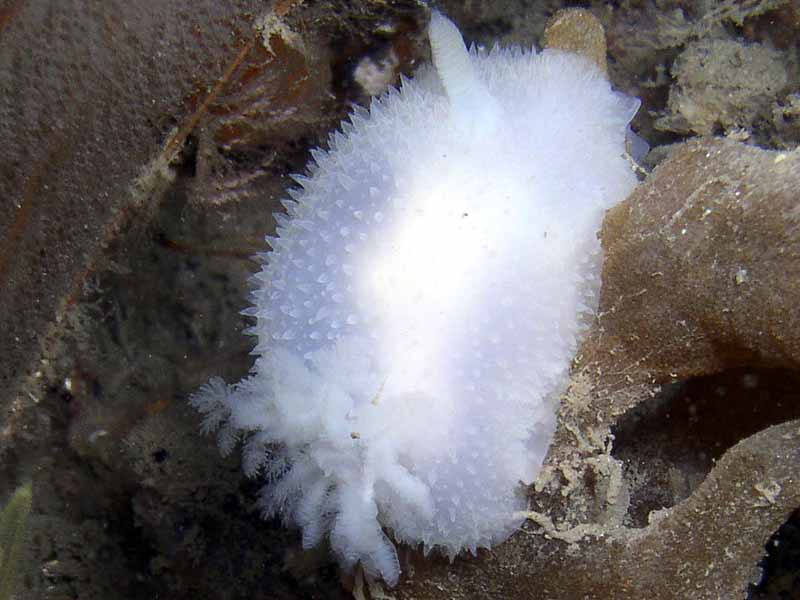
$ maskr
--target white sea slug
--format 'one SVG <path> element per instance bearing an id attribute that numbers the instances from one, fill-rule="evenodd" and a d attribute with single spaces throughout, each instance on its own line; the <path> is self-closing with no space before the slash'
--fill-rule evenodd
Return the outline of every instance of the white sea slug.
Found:
<path id="1" fill-rule="evenodd" d="M 392 540 L 439 549 L 450 556 L 500 543 L 519 527 L 526 499 L 519 482 L 533 483 L 548 449 L 569 367 L 599 286 L 600 246 L 596 236 L 605 209 L 626 197 L 636 181 L 624 154 L 626 129 L 640 103 L 613 91 L 601 71 L 586 59 L 561 51 L 467 50 L 455 25 L 434 11 L 429 29 L 434 65 L 354 114 L 330 140 L 330 150 L 314 150 L 308 177 L 296 177 L 302 189 L 292 190 L 269 253 L 264 253 L 249 315 L 256 316 L 257 358 L 250 376 L 233 386 L 214 378 L 191 399 L 205 417 L 204 430 L 218 430 L 223 453 L 244 439 L 244 471 L 266 476 L 260 504 L 265 515 L 277 515 L 302 529 L 303 547 L 312 547 L 327 537 L 343 568 L 361 563 L 367 574 L 395 585 L 401 572 Z"/>

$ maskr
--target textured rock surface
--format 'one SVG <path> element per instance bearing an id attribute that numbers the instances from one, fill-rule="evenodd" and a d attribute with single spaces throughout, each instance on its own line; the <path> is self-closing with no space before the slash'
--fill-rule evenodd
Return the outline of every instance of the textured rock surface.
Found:
<path id="1" fill-rule="evenodd" d="M 798 506 L 800 495 L 796 466 L 800 456 L 800 421 L 793 421 L 764 431 L 737 444 L 723 458 L 689 500 L 655 517 L 652 524 L 638 531 L 608 526 L 531 535 L 532 528 L 480 559 L 447 565 L 415 565 L 414 578 L 398 590 L 398 598 L 630 598 L 743 598 L 748 581 L 759 578 L 755 564 L 763 554 L 764 531 L 779 526 L 788 516 L 787 506 Z M 588 536 L 576 541 L 582 533 Z"/>
<path id="2" fill-rule="evenodd" d="M 544 47 L 558 49 L 583 55 L 591 60 L 607 74 L 607 52 L 605 32 L 599 20 L 590 12 L 579 9 L 565 9 L 557 13 L 549 20 L 544 33 L 542 42 Z"/>
<path id="3" fill-rule="evenodd" d="M 233 57 L 250 33 L 246 1 L 235 9 L 221 8 L 213 0 L 198 3 L 177 1 L 160 3 L 156 11 L 131 2 L 11 2 L 2 10 L 0 52 L 0 133 L 4 141 L 4 159 L 0 179 L 0 240 L 0 285 L 4 291 L 0 309 L 1 349 L 0 378 L 4 388 L 17 389 L 20 379 L 36 370 L 48 333 L 80 295 L 85 277 L 103 246 L 113 239 L 127 210 L 136 210 L 147 218 L 168 175 L 162 171 L 177 152 L 166 143 L 171 129 L 193 111 L 186 101 L 190 93 L 212 85 L 223 73 L 225 56 Z M 4 399 L 2 409 L 4 418 L 10 413 L 10 402 Z"/>
<path id="4" fill-rule="evenodd" d="M 424 9 L 413 2 L 260 2 L 161 4 L 156 12 L 134 4 L 30 1 L 0 7 L 0 80 L 6 149 L 0 184 L 6 203 L 0 209 L 0 357 L 3 384 L 0 475 L 4 500 L 20 483 L 20 473 L 34 473 L 29 570 L 21 577 L 30 598 L 348 597 L 325 551 L 300 553 L 298 534 L 261 520 L 253 509 L 256 487 L 242 480 L 239 465 L 219 458 L 211 440 L 201 438 L 184 398 L 213 373 L 237 380 L 249 367 L 249 341 L 241 335 L 250 256 L 275 225 L 271 216 L 293 173 L 355 102 L 426 58 Z M 655 120 L 676 115 L 668 103 L 682 52 L 720 40 L 769 48 L 786 71 L 786 91 L 752 97 L 740 136 L 777 148 L 793 148 L 800 140 L 800 103 L 797 98 L 797 4 L 779 0 L 727 2 L 585 2 L 607 30 L 610 77 L 618 88 L 645 100 L 635 125 L 665 161 L 632 198 L 608 215 L 602 236 L 608 252 L 602 313 L 577 363 L 546 472 L 531 492 L 531 520 L 507 543 L 474 559 L 424 559 L 408 549 L 402 552 L 406 576 L 395 596 L 421 598 L 515 597 L 536 598 L 743 597 L 749 581 L 756 581 L 767 538 L 798 523 L 798 255 L 798 152 L 771 152 L 725 140 L 696 141 L 667 150 L 657 144 L 682 141 L 687 128 L 654 129 Z M 563 2 L 462 1 L 440 3 L 473 42 L 540 43 L 545 22 Z M 753 598 L 777 598 L 800 585 L 790 574 L 751 593 Z M 734 82 L 738 65 L 729 63 L 716 77 Z M 792 543 L 780 536 L 769 550 L 787 549 L 790 561 Z"/>
<path id="5" fill-rule="evenodd" d="M 686 50 L 679 55 L 672 67 L 672 76 L 677 80 L 670 92 L 668 106 L 673 115 L 657 122 L 657 127 L 682 132 L 693 132 L 707 135 L 717 132 L 724 132 L 752 128 L 757 119 L 765 119 L 781 94 L 786 92 L 789 65 L 784 64 L 782 53 L 761 44 L 743 45 L 734 41 L 712 40 L 689 44 Z"/>
<path id="6" fill-rule="evenodd" d="M 613 365 L 638 364 L 628 375 L 636 380 L 646 371 L 659 382 L 705 374 L 742 366 L 797 369 L 800 365 L 800 311 L 796 310 L 800 289 L 800 214 L 797 195 L 800 188 L 800 152 L 769 152 L 727 140 L 691 142 L 673 153 L 628 200 L 608 212 L 602 235 L 607 254 L 604 266 L 604 287 L 600 321 L 604 333 L 603 346 L 614 351 Z"/>

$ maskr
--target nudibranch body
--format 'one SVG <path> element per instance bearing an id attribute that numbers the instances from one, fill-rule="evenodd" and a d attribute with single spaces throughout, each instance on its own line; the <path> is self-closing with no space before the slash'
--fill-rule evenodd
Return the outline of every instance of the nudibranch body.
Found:
<path id="1" fill-rule="evenodd" d="M 331 139 L 329 151 L 314 150 L 308 176 L 300 178 L 267 254 L 253 295 L 257 358 L 250 377 L 230 386 L 215 378 L 191 399 L 206 416 L 205 430 L 218 430 L 223 452 L 244 439 L 244 471 L 266 475 L 261 498 L 263 512 L 301 527 L 303 546 L 312 547 L 327 537 L 341 564 L 348 569 L 360 561 L 368 574 L 396 584 L 400 570 L 392 539 L 453 555 L 501 543 L 519 526 L 526 499 L 520 484 L 535 481 L 555 428 L 557 403 L 599 285 L 600 249 L 597 234 L 605 209 L 626 197 L 637 181 L 624 155 L 626 130 L 639 102 L 614 92 L 600 70 L 585 58 L 558 51 L 533 52 L 517 49 L 467 50 L 455 25 L 435 12 L 429 29 L 434 65 L 354 114 Z"/>

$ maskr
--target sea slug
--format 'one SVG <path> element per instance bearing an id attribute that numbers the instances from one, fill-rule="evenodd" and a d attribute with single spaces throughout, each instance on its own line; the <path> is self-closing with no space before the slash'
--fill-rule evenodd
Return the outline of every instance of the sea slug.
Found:
<path id="1" fill-rule="evenodd" d="M 521 484 L 535 480 L 554 432 L 558 399 L 599 286 L 600 247 L 597 234 L 605 209 L 626 197 L 637 181 L 624 156 L 626 129 L 640 102 L 613 91 L 600 69 L 585 58 L 565 52 L 514 49 L 467 50 L 455 25 L 434 11 L 429 28 L 434 65 L 354 114 L 330 140 L 330 150 L 312 150 L 313 162 L 285 203 L 288 215 L 276 215 L 280 225 L 254 281 L 253 308 L 256 362 L 249 377 L 232 386 L 215 377 L 191 401 L 205 415 L 204 430 L 217 432 L 223 453 L 242 440 L 244 472 L 266 478 L 260 501 L 265 516 L 277 515 L 302 529 L 302 545 L 311 548 L 326 537 L 344 569 L 361 562 L 367 574 L 395 585 L 401 572 L 393 541 L 439 549 L 450 556 L 500 543 L 521 525 L 517 511 L 527 508 Z"/>

